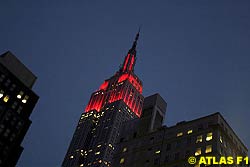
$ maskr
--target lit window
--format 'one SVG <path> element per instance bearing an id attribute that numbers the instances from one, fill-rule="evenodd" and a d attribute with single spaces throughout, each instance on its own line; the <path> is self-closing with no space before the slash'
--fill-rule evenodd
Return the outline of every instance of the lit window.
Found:
<path id="1" fill-rule="evenodd" d="M 206 148 L 205 153 L 209 153 L 212 152 L 212 145 L 210 145 L 206 146 Z"/>
<path id="2" fill-rule="evenodd" d="M 195 154 L 195 156 L 201 155 L 201 148 L 197 148 Z"/>
<path id="3" fill-rule="evenodd" d="M 10 96 L 6 95 L 3 100 L 4 102 L 8 102 L 9 98 L 9 97 Z"/>
<path id="4" fill-rule="evenodd" d="M 99 147 L 101 147 L 101 145 L 96 146 Z"/>
<path id="5" fill-rule="evenodd" d="M 194 131 L 191 129 L 189 130 L 188 130 L 187 134 L 190 134 Z"/>
<path id="6" fill-rule="evenodd" d="M 207 134 L 206 141 L 208 141 L 212 140 L 212 132 L 208 133 Z"/>
<path id="7" fill-rule="evenodd" d="M 123 164 L 125 159 L 123 158 L 120 159 L 120 164 Z"/>
<path id="8" fill-rule="evenodd" d="M 154 153 L 157 154 L 158 154 L 162 151 L 158 150 Z"/>
<path id="9" fill-rule="evenodd" d="M 29 96 L 26 95 L 22 101 L 24 103 L 26 103 L 29 97 Z"/>
<path id="10" fill-rule="evenodd" d="M 179 137 L 183 135 L 182 131 L 181 133 L 180 131 L 178 134 L 177 132 L 177 137 Z"/>
<path id="11" fill-rule="evenodd" d="M 2 98 L 4 93 L 4 91 L 2 90 L 0 90 L 0 98 Z"/>
<path id="12" fill-rule="evenodd" d="M 202 142 L 202 135 L 198 136 L 197 137 L 196 143 Z"/>
<path id="13" fill-rule="evenodd" d="M 83 167 L 84 165 L 85 164 L 81 164 L 80 167 Z"/>
<path id="14" fill-rule="evenodd" d="M 70 159 L 73 159 L 75 157 L 72 155 L 71 154 Z"/>
<path id="15" fill-rule="evenodd" d="M 99 155 L 100 154 L 100 150 L 99 152 L 96 152 L 95 155 Z"/>
<path id="16" fill-rule="evenodd" d="M 220 138 L 220 142 L 223 143 L 223 140 L 221 135 Z"/>
<path id="17" fill-rule="evenodd" d="M 128 150 L 126 149 L 128 148 L 124 147 L 122 152 L 126 152 Z"/>
<path id="18" fill-rule="evenodd" d="M 18 95 L 17 96 L 18 99 L 21 99 L 24 93 L 23 91 L 20 91 Z"/>

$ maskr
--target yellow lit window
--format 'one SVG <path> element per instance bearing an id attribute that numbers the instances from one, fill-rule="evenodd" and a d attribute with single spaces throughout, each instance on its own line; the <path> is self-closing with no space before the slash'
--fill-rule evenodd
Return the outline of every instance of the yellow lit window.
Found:
<path id="1" fill-rule="evenodd" d="M 191 129 L 189 130 L 188 130 L 187 134 L 190 134 L 194 131 Z"/>
<path id="2" fill-rule="evenodd" d="M 99 155 L 100 154 L 100 150 L 99 152 L 96 152 L 95 155 Z"/>
<path id="3" fill-rule="evenodd" d="M 197 148 L 195 154 L 195 156 L 201 155 L 201 148 Z"/>
<path id="4" fill-rule="evenodd" d="M 221 135 L 220 138 L 220 142 L 223 143 L 223 140 Z"/>
<path id="5" fill-rule="evenodd" d="M 101 145 L 96 146 L 99 147 L 101 147 Z"/>
<path id="6" fill-rule="evenodd" d="M 17 96 L 18 99 L 21 99 L 24 93 L 23 91 L 20 91 L 18 95 Z"/>
<path id="7" fill-rule="evenodd" d="M 69 157 L 72 159 L 75 157 L 73 155 Z"/>
<path id="8" fill-rule="evenodd" d="M 128 148 L 124 147 L 122 152 L 126 152 L 128 150 L 126 149 Z"/>
<path id="9" fill-rule="evenodd" d="M 84 165 L 85 164 L 81 164 L 80 167 L 83 167 Z"/>
<path id="10" fill-rule="evenodd" d="M 8 102 L 9 98 L 9 97 L 10 96 L 6 95 L 3 100 L 4 102 Z"/>
<path id="11" fill-rule="evenodd" d="M 177 132 L 177 137 L 179 137 L 183 135 L 182 131 L 181 133 L 180 131 L 178 134 Z"/>
<path id="12" fill-rule="evenodd" d="M 208 133 L 207 134 L 206 141 L 208 141 L 212 140 L 212 132 Z"/>
<path id="13" fill-rule="evenodd" d="M 157 154 L 158 154 L 162 151 L 158 150 L 154 153 Z"/>
<path id="14" fill-rule="evenodd" d="M 4 91 L 2 90 L 0 90 L 0 98 L 2 98 L 4 93 Z"/>
<path id="15" fill-rule="evenodd" d="M 125 159 L 123 158 L 120 159 L 120 164 L 123 164 Z"/>
<path id="16" fill-rule="evenodd" d="M 196 143 L 202 142 L 202 135 L 198 136 L 197 137 Z"/>
<path id="17" fill-rule="evenodd" d="M 205 153 L 209 153 L 212 152 L 212 145 L 210 145 L 206 146 L 206 148 Z"/>

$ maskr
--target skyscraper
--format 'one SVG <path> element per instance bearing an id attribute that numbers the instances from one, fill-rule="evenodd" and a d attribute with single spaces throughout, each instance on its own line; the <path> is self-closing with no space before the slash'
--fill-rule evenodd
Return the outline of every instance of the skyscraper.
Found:
<path id="1" fill-rule="evenodd" d="M 36 76 L 26 67 L 10 52 L 6 52 L 0 56 L 0 167 L 14 167 L 16 164 L 23 150 L 21 143 L 28 129 L 31 124 L 29 117 L 39 98 L 32 90 L 32 87 L 36 80 Z"/>
<path id="2" fill-rule="evenodd" d="M 139 36 L 139 32 L 138 32 L 131 48 L 128 52 L 121 67 L 115 74 L 115 75 L 104 81 L 100 86 L 98 91 L 92 93 L 91 97 L 85 111 L 80 118 L 72 139 L 62 165 L 64 167 L 86 166 L 97 167 L 102 167 L 111 166 L 113 156 L 116 143 L 119 138 L 120 128 L 123 122 L 136 118 L 141 116 L 144 98 L 142 95 L 142 81 L 134 74 L 134 68 L 136 60 L 136 47 Z"/>

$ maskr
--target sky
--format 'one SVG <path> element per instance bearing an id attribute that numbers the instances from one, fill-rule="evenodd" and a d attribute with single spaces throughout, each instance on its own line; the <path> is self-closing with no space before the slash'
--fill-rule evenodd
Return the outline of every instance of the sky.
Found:
<path id="1" fill-rule="evenodd" d="M 221 113 L 246 146 L 250 148 L 249 120 L 250 114 L 250 46 L 250 0 L 178 0 L 140 1 L 128 0 L 124 1 L 116 0 L 111 1 L 83 0 L 68 1 L 64 0 L 42 0 L 38 1 L 30 0 L 0 0 L 0 54 L 9 50 L 21 60 L 38 78 L 33 89 L 40 98 L 31 116 L 32 124 L 22 144 L 24 149 L 18 163 L 18 167 L 59 167 L 63 160 L 79 118 L 89 100 L 91 93 L 96 90 L 104 80 L 109 78 L 117 71 L 132 43 L 140 25 L 142 25 L 140 36 L 137 47 L 137 57 L 135 72 L 143 82 L 143 93 L 145 97 L 158 92 L 167 101 L 168 105 L 165 124 L 171 126 L 183 120 L 191 120 L 217 112 Z"/>

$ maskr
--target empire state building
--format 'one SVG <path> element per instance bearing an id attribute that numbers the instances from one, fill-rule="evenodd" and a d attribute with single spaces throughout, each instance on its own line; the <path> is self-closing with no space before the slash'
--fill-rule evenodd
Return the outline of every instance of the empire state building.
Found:
<path id="1" fill-rule="evenodd" d="M 77 167 L 81 166 L 102 167 L 109 167 L 111 164 L 115 148 L 118 141 L 121 130 L 121 125 L 126 121 L 137 118 L 141 116 L 144 98 L 142 95 L 142 81 L 134 74 L 134 68 L 136 61 L 136 47 L 139 36 L 139 32 L 138 32 L 131 48 L 128 52 L 120 69 L 111 77 L 103 82 L 97 91 L 93 92 L 84 113 L 82 113 L 74 133 L 73 137 L 63 162 L 62 167 Z"/>

